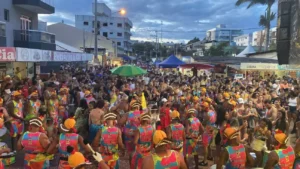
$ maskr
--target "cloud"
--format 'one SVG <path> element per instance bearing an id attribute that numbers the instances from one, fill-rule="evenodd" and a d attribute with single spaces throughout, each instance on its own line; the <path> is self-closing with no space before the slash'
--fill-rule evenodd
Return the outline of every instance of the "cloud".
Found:
<path id="1" fill-rule="evenodd" d="M 240 28 L 244 30 L 244 33 L 248 33 L 254 30 L 248 28 L 260 28 L 258 24 L 259 16 L 264 13 L 266 7 L 259 5 L 249 9 L 246 8 L 247 4 L 237 7 L 235 5 L 236 0 L 113 0 L 100 0 L 108 5 L 113 11 L 117 11 L 122 8 L 125 8 L 127 12 L 126 16 L 132 20 L 134 26 L 132 30 L 133 38 L 152 39 L 153 41 L 157 31 L 163 30 L 162 35 L 165 40 L 179 39 L 179 41 L 192 39 L 194 37 L 204 38 L 206 30 L 214 28 L 217 24 L 225 24 L 229 27 L 234 28 Z M 41 15 L 40 18 L 45 21 L 52 22 L 60 22 L 63 20 L 68 24 L 74 25 L 75 21 L 75 15 L 92 15 L 92 4 L 95 0 L 53 0 L 56 8 L 56 13 L 52 15 Z M 277 3 L 273 7 L 273 11 L 277 13 Z M 276 21 L 272 21 L 272 26 L 276 26 Z"/>

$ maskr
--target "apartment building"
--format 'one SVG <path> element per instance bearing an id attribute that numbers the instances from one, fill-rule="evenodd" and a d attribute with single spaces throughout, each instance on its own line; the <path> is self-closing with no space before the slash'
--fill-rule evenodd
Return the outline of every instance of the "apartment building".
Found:
<path id="1" fill-rule="evenodd" d="M 252 42 L 252 33 L 248 34 L 245 34 L 234 38 L 234 43 L 235 41 L 236 46 L 248 46 L 250 44 L 251 46 Z"/>
<path id="2" fill-rule="evenodd" d="M 208 41 L 225 42 L 233 42 L 234 38 L 239 36 L 243 34 L 243 31 L 241 29 L 231 28 L 227 28 L 226 25 L 222 24 L 218 25 L 217 24 L 216 28 L 211 29 L 206 32 L 206 40 Z"/>
<path id="3" fill-rule="evenodd" d="M 252 46 L 265 46 L 265 30 L 261 30 L 253 32 L 252 42 Z M 270 39 L 269 44 L 275 43 L 276 44 L 277 28 L 275 27 L 270 29 L 270 33 L 269 35 Z"/>
<path id="4" fill-rule="evenodd" d="M 113 40 L 116 46 L 118 46 L 118 53 L 119 53 L 123 50 L 119 50 L 119 48 L 123 49 L 124 53 L 128 53 L 132 52 L 132 44 L 130 39 L 132 34 L 131 33 L 132 23 L 129 18 L 123 17 L 118 17 L 118 11 L 114 12 L 104 3 L 97 3 L 97 13 L 94 12 L 95 4 L 93 4 L 93 13 L 97 15 L 97 26 L 98 30 L 96 33 L 103 36 Z M 79 29 L 94 33 L 94 16 L 90 15 L 76 15 L 75 20 L 75 26 Z"/>
<path id="5" fill-rule="evenodd" d="M 53 0 L 1 0 L 0 3 L 0 47 L 17 47 L 37 49 L 51 50 L 55 50 L 55 35 L 48 32 L 39 30 L 38 14 L 52 14 L 56 11 L 53 5 Z"/>

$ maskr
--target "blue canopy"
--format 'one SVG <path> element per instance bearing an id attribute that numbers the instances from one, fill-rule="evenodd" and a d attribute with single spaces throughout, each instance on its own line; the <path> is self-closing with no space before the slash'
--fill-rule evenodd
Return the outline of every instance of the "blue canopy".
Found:
<path id="1" fill-rule="evenodd" d="M 176 68 L 181 65 L 185 64 L 186 63 L 182 61 L 175 56 L 173 55 L 170 56 L 166 59 L 158 64 L 159 67 L 166 68 Z"/>
<path id="2" fill-rule="evenodd" d="M 152 64 L 157 65 L 162 62 L 160 61 L 162 60 L 157 59 L 158 60 L 154 60 L 156 61 Z"/>

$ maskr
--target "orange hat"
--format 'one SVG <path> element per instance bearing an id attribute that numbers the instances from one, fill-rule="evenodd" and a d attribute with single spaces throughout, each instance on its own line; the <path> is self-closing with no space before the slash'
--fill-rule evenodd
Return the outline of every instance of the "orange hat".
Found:
<path id="1" fill-rule="evenodd" d="M 228 103 L 231 105 L 236 106 L 237 105 L 237 101 L 236 103 L 235 101 L 231 99 L 231 101 L 230 99 Z"/>
<path id="2" fill-rule="evenodd" d="M 239 131 L 238 133 L 237 130 L 235 128 L 229 127 L 230 128 L 226 128 L 224 132 L 224 136 L 229 139 L 233 139 L 237 137 L 239 135 Z"/>
<path id="3" fill-rule="evenodd" d="M 84 164 L 86 164 L 86 160 L 82 153 L 78 152 L 75 152 L 73 147 L 69 146 L 67 148 L 68 153 L 70 153 L 69 157 L 68 158 L 68 162 L 70 166 L 70 167 L 75 168 L 80 166 Z"/>
<path id="4" fill-rule="evenodd" d="M 13 93 L 12 91 L 12 96 L 17 96 L 21 95 L 21 92 L 19 91 L 14 91 Z"/>
<path id="5" fill-rule="evenodd" d="M 198 101 L 199 99 L 199 97 L 198 96 L 194 96 L 193 99 L 194 101 Z"/>
<path id="6" fill-rule="evenodd" d="M 277 141 L 281 144 L 286 144 L 288 140 L 288 136 L 284 133 L 281 131 L 277 129 L 275 132 L 274 138 L 277 140 L 275 141 Z"/>
<path id="7" fill-rule="evenodd" d="M 90 95 L 92 93 L 88 90 L 86 90 L 84 94 L 86 96 Z"/>
<path id="8" fill-rule="evenodd" d="M 180 117 L 180 113 L 176 110 L 174 110 L 173 112 L 172 110 L 171 117 L 172 119 L 179 118 Z"/>
<path id="9" fill-rule="evenodd" d="M 64 125 L 66 128 L 67 129 L 69 130 L 74 128 L 76 124 L 76 120 L 73 118 L 69 118 L 65 120 Z"/>
<path id="10" fill-rule="evenodd" d="M 204 102 L 200 105 L 206 108 L 209 108 L 209 103 L 208 102 Z"/>
<path id="11" fill-rule="evenodd" d="M 161 130 L 156 130 L 154 134 L 153 135 L 153 142 L 155 146 L 156 147 L 157 147 L 171 143 L 171 142 L 167 140 L 167 136 L 165 132 Z"/>
<path id="12" fill-rule="evenodd" d="M 226 99 L 230 99 L 230 94 L 226 92 L 223 94 L 224 99 L 225 98 Z"/>
<path id="13" fill-rule="evenodd" d="M 34 96 L 38 97 L 38 93 L 39 92 L 35 91 L 33 92 L 32 92 L 30 96 Z"/>
<path id="14" fill-rule="evenodd" d="M 205 101 L 206 102 L 210 104 L 212 103 L 212 98 L 211 100 L 208 96 L 207 98 L 206 96 Z"/>
<path id="15" fill-rule="evenodd" d="M 201 93 L 206 93 L 207 89 L 206 91 L 206 88 L 202 87 L 201 89 Z"/>

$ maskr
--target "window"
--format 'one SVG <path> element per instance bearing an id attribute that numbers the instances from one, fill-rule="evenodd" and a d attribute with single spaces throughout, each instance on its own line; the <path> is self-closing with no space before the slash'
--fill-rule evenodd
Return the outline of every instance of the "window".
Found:
<path id="1" fill-rule="evenodd" d="M 6 30 L 5 32 L 6 28 L 5 30 L 5 24 L 0 23 L 0 36 L 5 37 L 6 35 Z"/>
<path id="2" fill-rule="evenodd" d="M 103 23 L 103 26 L 107 27 L 108 25 L 108 23 Z"/>
<path id="3" fill-rule="evenodd" d="M 118 23 L 117 26 L 118 27 L 122 27 L 122 23 Z"/>
<path id="4" fill-rule="evenodd" d="M 117 45 L 120 46 L 121 46 L 121 42 L 117 42 Z"/>
<path id="5" fill-rule="evenodd" d="M 5 21 L 9 21 L 9 10 L 5 9 L 4 10 L 4 19 Z"/>
<path id="6" fill-rule="evenodd" d="M 110 32 L 111 36 L 113 33 L 114 32 Z"/>
<path id="7" fill-rule="evenodd" d="M 107 32 L 103 32 L 103 36 L 108 37 L 108 33 Z"/>
<path id="8" fill-rule="evenodd" d="M 113 23 L 110 23 L 110 25 L 113 25 Z"/>
<path id="9" fill-rule="evenodd" d="M 122 33 L 117 33 L 117 36 L 122 37 Z"/>
<path id="10" fill-rule="evenodd" d="M 85 25 L 89 25 L 90 24 L 86 21 L 85 20 L 83 24 Z"/>

